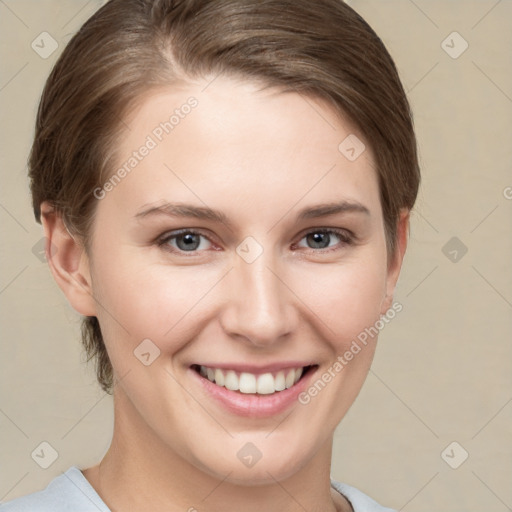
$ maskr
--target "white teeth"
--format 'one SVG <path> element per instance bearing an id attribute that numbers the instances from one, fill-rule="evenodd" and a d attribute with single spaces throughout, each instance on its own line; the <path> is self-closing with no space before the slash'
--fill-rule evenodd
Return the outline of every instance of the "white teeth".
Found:
<path id="1" fill-rule="evenodd" d="M 253 374 L 247 373 L 241 373 L 239 380 L 239 388 L 240 392 L 245 393 L 256 393 L 256 378 Z"/>
<path id="2" fill-rule="evenodd" d="M 216 368 L 211 368 L 200 366 L 199 373 L 204 377 L 218 385 L 226 388 L 232 391 L 239 391 L 245 394 L 259 394 L 266 395 L 275 393 L 291 387 L 298 382 L 303 373 L 303 367 L 292 369 L 278 371 L 276 374 L 268 373 L 257 375 L 246 372 L 238 374 L 232 370 L 223 370 Z"/>
<path id="3" fill-rule="evenodd" d="M 225 378 L 224 387 L 225 387 L 230 390 L 235 391 L 239 390 L 239 380 L 235 372 L 230 370 L 231 371 L 227 371 Z"/>
<path id="4" fill-rule="evenodd" d="M 285 379 L 285 386 L 287 389 L 291 387 L 294 383 L 295 379 L 295 370 L 291 370 L 287 372 Z"/>
<path id="5" fill-rule="evenodd" d="M 275 387 L 274 378 L 271 373 L 266 373 L 259 376 L 257 380 L 257 394 L 271 394 L 275 392 Z"/>
<path id="6" fill-rule="evenodd" d="M 275 390 L 277 391 L 281 391 L 285 389 L 286 389 L 285 380 L 285 376 L 284 371 L 279 371 L 276 375 L 274 382 Z"/>
<path id="7" fill-rule="evenodd" d="M 216 382 L 219 386 L 224 386 L 225 381 L 223 372 L 219 369 L 216 369 L 215 372 L 214 379 L 208 379 L 211 380 L 212 382 Z"/>

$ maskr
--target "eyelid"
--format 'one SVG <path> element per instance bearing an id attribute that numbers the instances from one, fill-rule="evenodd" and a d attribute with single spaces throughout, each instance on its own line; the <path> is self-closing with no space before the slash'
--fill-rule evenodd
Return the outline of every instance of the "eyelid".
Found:
<path id="1" fill-rule="evenodd" d="M 352 245 L 357 241 L 357 237 L 352 231 L 343 228 L 325 227 L 313 227 L 301 233 L 297 239 L 293 246 L 297 245 L 300 241 L 310 234 L 315 233 L 332 233 L 340 238 L 340 243 L 332 247 L 318 249 L 305 247 L 301 248 L 307 252 L 323 254 L 338 250 L 344 247 Z M 184 228 L 170 231 L 158 236 L 155 242 L 158 246 L 162 248 L 171 240 L 185 233 L 198 235 L 207 239 L 211 244 L 216 245 L 211 236 L 206 234 L 202 228 Z M 196 255 L 200 255 L 204 251 L 184 251 L 167 246 L 164 250 L 176 254 L 182 255 L 189 257 Z"/>
<path id="2" fill-rule="evenodd" d="M 205 234 L 204 230 L 200 228 L 183 228 L 166 232 L 156 238 L 155 242 L 159 247 L 163 247 L 165 245 L 171 240 L 183 234 L 192 234 L 199 235 L 208 240 L 210 243 L 215 245 L 215 242 L 211 239 L 214 238 L 210 235 Z M 181 254 L 185 254 L 189 253 L 189 255 L 198 254 L 203 251 L 182 251 L 172 248 L 167 251 Z"/>
<path id="3" fill-rule="evenodd" d="M 298 243 L 305 237 L 313 233 L 325 233 L 334 234 L 340 238 L 340 243 L 336 246 L 322 249 L 304 248 L 310 252 L 319 253 L 326 253 L 332 251 L 338 250 L 340 246 L 342 247 L 354 244 L 357 240 L 357 236 L 351 231 L 347 229 L 330 227 L 316 227 L 308 230 L 302 233 L 298 238 Z"/>
<path id="4" fill-rule="evenodd" d="M 351 231 L 345 228 L 338 228 L 326 226 L 324 227 L 319 227 L 309 228 L 301 234 L 301 238 L 311 233 L 316 233 L 320 232 L 321 233 L 325 232 L 334 233 L 340 236 L 343 236 L 347 238 L 351 238 L 355 239 L 356 235 Z"/>
<path id="5" fill-rule="evenodd" d="M 204 230 L 200 228 L 183 228 L 174 230 L 167 231 L 157 237 L 156 241 L 167 240 L 173 238 L 182 234 L 189 233 L 201 235 L 210 240 L 210 236 L 205 234 Z"/>

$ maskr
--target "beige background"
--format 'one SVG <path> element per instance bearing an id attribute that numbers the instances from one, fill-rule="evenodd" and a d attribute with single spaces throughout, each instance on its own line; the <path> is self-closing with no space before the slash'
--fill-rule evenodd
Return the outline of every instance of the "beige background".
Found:
<path id="1" fill-rule="evenodd" d="M 512 1 L 350 0 L 350 4 L 374 27 L 395 59 L 415 113 L 423 180 L 412 222 L 411 238 L 395 298 L 403 304 L 403 311 L 382 331 L 374 365 L 360 396 L 336 432 L 332 477 L 360 488 L 382 503 L 407 512 L 439 511 L 500 512 L 512 509 L 512 172 L 512 29 Z M 46 77 L 67 40 L 103 2 L 99 0 L 0 0 L 1 54 L 0 100 L 3 114 L 0 209 L 2 240 L 0 287 L 2 339 L 0 362 L 1 389 L 0 400 L 0 500 L 4 501 L 40 489 L 72 464 L 84 468 L 97 462 L 108 448 L 112 427 L 112 399 L 98 389 L 92 368 L 83 365 L 79 337 L 79 316 L 71 309 L 53 280 L 48 269 L 31 251 L 43 235 L 31 212 L 26 175 L 26 163 L 38 100 Z M 30 48 L 33 40 L 45 30 L 60 44 L 58 50 L 45 60 Z M 58 451 L 58 459 L 47 469 L 39 468 L 30 455 L 44 440 Z M 470 45 L 457 59 L 450 57 L 440 44 L 454 30 Z M 454 262 L 444 255 L 443 247 L 454 236 L 468 251 Z M 455 470 L 440 455 L 454 440 L 459 444 L 446 452 L 453 466 L 466 450 L 470 457 Z M 447 39 L 452 52 L 462 48 L 462 39 Z"/>

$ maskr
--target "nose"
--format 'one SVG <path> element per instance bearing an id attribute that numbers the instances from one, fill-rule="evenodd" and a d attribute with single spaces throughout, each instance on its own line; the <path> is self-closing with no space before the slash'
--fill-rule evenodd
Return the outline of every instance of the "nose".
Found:
<path id="1" fill-rule="evenodd" d="M 250 264 L 237 256 L 234 267 L 229 274 L 225 285 L 228 292 L 228 300 L 220 315 L 220 322 L 225 332 L 232 337 L 237 337 L 255 346 L 264 347 L 281 342 L 288 335 L 293 331 L 296 324 L 296 310 L 293 304 L 293 294 L 288 286 L 281 266 L 277 265 L 269 251 L 264 251 L 262 255 Z"/>

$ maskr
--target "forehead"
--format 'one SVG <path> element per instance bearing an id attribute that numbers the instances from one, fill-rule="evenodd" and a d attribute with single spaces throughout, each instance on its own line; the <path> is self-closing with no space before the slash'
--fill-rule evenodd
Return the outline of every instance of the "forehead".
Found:
<path id="1" fill-rule="evenodd" d="M 123 177 L 110 195 L 130 209 L 152 202 L 171 199 L 187 201 L 191 199 L 224 203 L 235 194 L 256 203 L 261 200 L 268 207 L 286 202 L 288 208 L 303 198 L 313 200 L 319 195 L 323 201 L 344 198 L 379 202 L 374 160 L 370 146 L 353 124 L 342 118 L 322 101 L 302 94 L 262 88 L 259 84 L 219 77 L 211 81 L 166 88 L 147 94 L 125 120 L 127 126 L 117 151 L 115 171 L 124 167 Z"/>
<path id="2" fill-rule="evenodd" d="M 358 128 L 346 117 L 342 116 L 323 100 L 303 93 L 286 91 L 273 87 L 266 87 L 259 82 L 251 82 L 225 77 L 215 77 L 209 81 L 176 84 L 154 90 L 138 98 L 137 107 L 125 119 L 125 126 L 130 126 L 121 144 L 127 150 L 137 142 L 133 137 L 140 137 L 140 133 L 134 133 L 133 129 L 154 135 L 158 142 L 171 143 L 190 127 L 194 130 L 196 137 L 202 137 L 202 143 L 213 141 L 223 136 L 246 144 L 246 149 L 255 148 L 270 144 L 274 147 L 274 140 L 292 139 L 299 143 L 307 139 L 309 144 L 298 146 L 296 151 L 316 149 L 321 151 L 337 149 L 341 137 L 351 134 L 364 139 Z"/>

